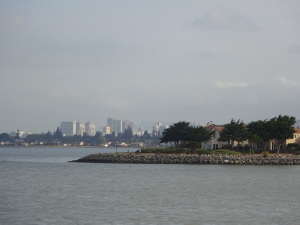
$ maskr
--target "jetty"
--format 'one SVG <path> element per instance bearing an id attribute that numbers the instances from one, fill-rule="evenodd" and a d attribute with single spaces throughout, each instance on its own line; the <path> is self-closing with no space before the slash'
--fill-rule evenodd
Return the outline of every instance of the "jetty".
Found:
<path id="1" fill-rule="evenodd" d="M 300 155 L 270 155 L 266 156 L 262 155 L 232 155 L 204 154 L 200 155 L 194 154 L 156 154 L 134 153 L 100 153 L 98 154 L 92 154 L 70 162 L 89 163 L 116 163 L 139 164 L 201 164 L 224 165 L 300 165 Z"/>

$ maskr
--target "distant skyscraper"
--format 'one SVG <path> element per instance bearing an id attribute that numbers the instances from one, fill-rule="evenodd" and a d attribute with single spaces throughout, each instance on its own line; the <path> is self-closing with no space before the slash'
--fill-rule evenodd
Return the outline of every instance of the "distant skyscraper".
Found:
<path id="1" fill-rule="evenodd" d="M 126 128 L 127 130 L 130 126 L 133 132 L 134 129 L 134 122 L 129 120 L 124 120 L 122 123 L 122 130 L 123 134 Z"/>
<path id="2" fill-rule="evenodd" d="M 154 124 L 156 125 L 153 126 L 153 128 L 152 132 L 154 136 L 158 136 L 159 134 L 160 127 L 162 126 L 162 123 L 158 122 Z"/>
<path id="3" fill-rule="evenodd" d="M 106 134 L 110 134 L 111 132 L 111 130 L 109 126 L 105 126 L 104 128 L 103 126 L 103 132 L 106 136 Z"/>
<path id="4" fill-rule="evenodd" d="M 96 132 L 96 130 L 95 125 L 91 123 L 88 121 L 89 122 L 85 123 L 85 130 L 87 135 L 90 136 L 95 136 Z"/>
<path id="5" fill-rule="evenodd" d="M 85 125 L 81 123 L 78 121 L 76 124 L 76 134 L 82 136 L 84 135 L 85 131 Z"/>
<path id="6" fill-rule="evenodd" d="M 110 127 L 110 133 L 114 132 L 113 131 L 113 122 L 114 118 L 107 118 L 107 126 Z"/>
<path id="7" fill-rule="evenodd" d="M 160 126 L 159 129 L 159 135 L 162 135 L 164 130 L 168 128 L 170 126 Z"/>
<path id="8" fill-rule="evenodd" d="M 114 119 L 113 122 L 113 130 L 111 131 L 115 132 L 116 136 L 118 133 L 122 133 L 122 121 L 118 119 Z"/>
<path id="9" fill-rule="evenodd" d="M 60 127 L 60 129 L 63 134 L 63 135 L 67 136 L 71 136 L 75 134 L 76 134 L 76 122 L 74 121 L 70 122 L 61 122 Z"/>

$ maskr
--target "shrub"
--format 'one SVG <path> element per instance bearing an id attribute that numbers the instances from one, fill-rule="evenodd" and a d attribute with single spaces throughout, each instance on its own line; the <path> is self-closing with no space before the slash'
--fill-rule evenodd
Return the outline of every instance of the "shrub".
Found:
<path id="1" fill-rule="evenodd" d="M 207 154 L 229 154 L 227 155 L 241 154 L 240 152 L 232 151 L 227 149 L 209 150 L 198 148 L 199 149 L 182 148 L 171 147 L 167 148 L 145 148 L 141 149 L 141 152 L 144 153 L 164 154 L 178 154 L 182 153 L 189 154 L 200 154 L 198 155 Z M 139 152 L 139 151 L 140 150 L 136 151 Z"/>
<path id="2" fill-rule="evenodd" d="M 297 143 L 291 143 L 287 145 L 287 150 L 290 152 L 294 152 L 295 151 L 296 152 L 300 150 L 300 145 Z"/>
<path id="3" fill-rule="evenodd" d="M 300 149 L 299 151 L 296 151 L 292 154 L 296 155 L 300 155 Z"/>
<path id="4" fill-rule="evenodd" d="M 267 157 L 269 154 L 269 152 L 268 151 L 264 151 L 263 152 L 262 151 L 263 157 Z"/>
<path id="5" fill-rule="evenodd" d="M 167 148 L 145 148 L 141 149 L 141 152 L 144 153 L 154 153 L 159 154 L 157 153 L 169 154 L 173 154 L 186 153 L 191 149 L 185 148 L 180 148 L 171 147 Z M 140 152 L 138 151 L 140 150 L 136 151 L 136 152 Z"/>
<path id="6" fill-rule="evenodd" d="M 226 155 L 224 154 L 229 155 L 237 155 L 242 153 L 234 151 L 227 149 L 217 149 L 219 150 L 214 150 L 210 153 L 213 154 L 219 154 Z"/>
<path id="7" fill-rule="evenodd" d="M 197 149 L 193 152 L 196 154 L 200 155 L 207 154 L 211 154 L 211 150 L 201 149 Z"/>

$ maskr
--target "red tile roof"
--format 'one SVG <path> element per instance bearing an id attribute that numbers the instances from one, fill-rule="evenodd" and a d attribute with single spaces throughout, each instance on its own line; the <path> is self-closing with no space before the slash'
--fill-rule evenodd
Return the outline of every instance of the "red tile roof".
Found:
<path id="1" fill-rule="evenodd" d="M 298 128 L 293 128 L 295 129 L 295 133 L 300 134 L 300 129 Z"/>
<path id="2" fill-rule="evenodd" d="M 211 124 L 206 127 L 210 132 L 213 128 L 214 129 L 216 130 L 220 133 L 224 128 L 224 126 L 220 125 Z"/>

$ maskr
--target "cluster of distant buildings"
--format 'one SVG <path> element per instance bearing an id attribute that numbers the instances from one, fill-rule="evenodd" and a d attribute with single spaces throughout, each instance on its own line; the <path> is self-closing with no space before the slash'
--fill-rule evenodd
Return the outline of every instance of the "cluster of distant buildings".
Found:
<path id="1" fill-rule="evenodd" d="M 85 134 L 89 136 L 95 136 L 96 132 L 96 128 L 94 124 L 90 122 L 89 121 L 84 124 L 79 122 L 71 121 L 69 122 L 61 122 L 60 126 L 60 130 L 63 134 L 65 136 L 69 136 L 78 135 L 82 136 Z"/>
<path id="2" fill-rule="evenodd" d="M 63 134 L 65 136 L 81 135 L 80 136 L 86 135 L 91 136 L 95 136 L 96 132 L 96 128 L 94 124 L 90 122 L 82 123 L 74 121 L 63 121 L 60 125 L 60 130 Z M 115 118 L 107 118 L 107 125 L 103 127 L 102 134 L 106 135 L 114 133 L 116 135 L 120 133 L 124 133 L 126 128 L 126 130 L 131 129 L 133 133 L 139 135 L 143 135 L 144 133 L 144 129 L 140 126 L 136 132 L 134 129 L 134 122 L 130 120 L 123 120 Z M 163 124 L 159 122 L 156 122 L 153 127 L 152 130 L 152 135 L 154 136 L 158 136 L 162 134 L 164 129 L 168 128 L 168 126 L 163 126 Z"/>

